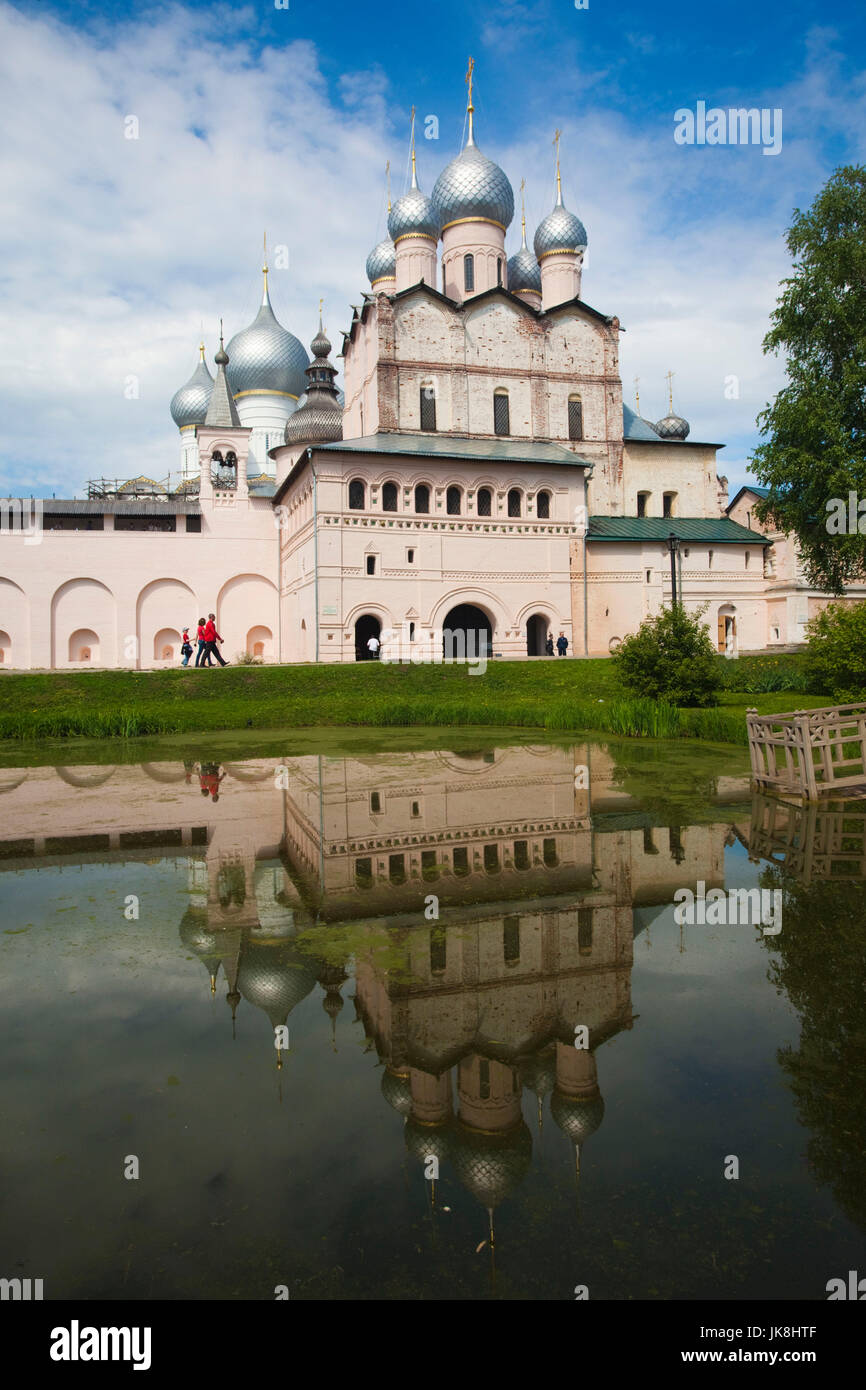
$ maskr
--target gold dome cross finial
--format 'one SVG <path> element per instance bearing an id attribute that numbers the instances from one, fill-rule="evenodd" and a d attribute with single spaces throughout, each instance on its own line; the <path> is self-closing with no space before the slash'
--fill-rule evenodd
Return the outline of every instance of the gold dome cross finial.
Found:
<path id="1" fill-rule="evenodd" d="M 555 151 L 557 194 L 557 201 L 561 201 L 561 186 L 560 163 L 560 142 L 562 133 L 561 129 L 556 129 L 554 136 L 553 143 Z"/>
<path id="2" fill-rule="evenodd" d="M 416 162 L 415 139 L 415 125 L 416 109 L 414 104 L 411 109 L 410 120 L 410 146 L 411 154 L 412 182 L 413 188 L 416 184 Z"/>
<path id="3" fill-rule="evenodd" d="M 391 201 L 390 178 L 390 159 L 386 163 L 386 173 L 387 195 L 387 208 L 389 215 L 391 211 Z"/>
<path id="4" fill-rule="evenodd" d="M 640 416 L 639 395 L 639 377 L 635 375 L 634 380 L 636 407 L 636 411 L 639 417 Z"/>
<path id="5" fill-rule="evenodd" d="M 468 90 L 467 112 L 468 118 L 468 132 L 467 143 L 471 145 L 474 141 L 473 126 L 473 115 L 474 111 L 473 98 L 473 88 L 474 58 L 470 56 L 468 62 L 468 66 L 465 79 Z"/>
<path id="6" fill-rule="evenodd" d="M 668 382 L 669 390 L 669 401 L 670 413 L 673 414 L 672 383 L 675 374 L 671 369 L 665 374 L 665 378 Z"/>

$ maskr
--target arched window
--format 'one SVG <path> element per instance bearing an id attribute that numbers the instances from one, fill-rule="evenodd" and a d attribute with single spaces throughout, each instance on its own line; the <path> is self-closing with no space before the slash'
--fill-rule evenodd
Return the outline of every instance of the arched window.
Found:
<path id="1" fill-rule="evenodd" d="M 640 519 L 648 515 L 647 509 L 651 493 L 645 491 L 637 493 L 637 515 Z"/>
<path id="2" fill-rule="evenodd" d="M 497 257 L 497 286 L 502 286 L 503 282 L 503 261 L 501 257 Z"/>
<path id="3" fill-rule="evenodd" d="M 676 514 L 675 510 L 677 493 L 673 492 L 663 492 L 663 517 L 667 518 L 672 517 Z"/>
<path id="4" fill-rule="evenodd" d="M 436 407 L 435 388 L 432 383 L 426 383 L 420 387 L 420 427 L 422 431 L 436 431 Z"/>
<path id="5" fill-rule="evenodd" d="M 428 514 L 430 510 L 430 489 L 428 485 L 420 484 L 415 487 L 415 513 Z"/>
<path id="6" fill-rule="evenodd" d="M 384 484 L 382 490 L 382 505 L 383 511 L 396 512 L 398 508 L 398 492 L 397 485 L 393 482 L 389 481 Z"/>
<path id="7" fill-rule="evenodd" d="M 365 483 L 359 479 L 352 479 L 349 484 L 349 508 L 353 510 L 363 510 L 365 507 Z"/>
<path id="8" fill-rule="evenodd" d="M 228 451 L 225 460 L 226 467 L 233 468 L 237 467 L 237 458 L 234 451 Z"/>
<path id="9" fill-rule="evenodd" d="M 498 388 L 494 394 L 494 431 L 496 435 L 505 436 L 510 435 L 509 403 L 508 392 L 503 388 Z"/>
<path id="10" fill-rule="evenodd" d="M 212 462 L 216 465 L 223 465 L 223 456 L 220 450 L 214 450 L 212 454 Z"/>
<path id="11" fill-rule="evenodd" d="M 507 508 L 509 517 L 520 517 L 521 513 L 521 505 L 522 499 L 520 489 L 513 488 L 509 490 L 507 498 Z"/>
<path id="12" fill-rule="evenodd" d="M 573 441 L 583 439 L 582 401 L 579 395 L 574 394 L 569 397 L 568 404 L 568 438 Z"/>
<path id="13" fill-rule="evenodd" d="M 459 515 L 461 512 L 461 505 L 462 497 L 460 488 L 456 486 L 452 486 L 447 489 L 446 500 L 446 507 L 448 515 Z"/>
<path id="14" fill-rule="evenodd" d="M 471 253 L 464 256 L 464 290 L 467 292 L 474 291 L 475 286 L 474 269 L 474 257 Z"/>
<path id="15" fill-rule="evenodd" d="M 492 513 L 492 494 L 490 489 L 486 488 L 482 488 L 478 491 L 477 498 L 477 512 L 478 516 L 490 517 Z"/>
<path id="16" fill-rule="evenodd" d="M 536 511 L 538 519 L 549 519 L 550 515 L 550 495 L 547 491 L 542 491 L 537 494 L 536 505 Z"/>

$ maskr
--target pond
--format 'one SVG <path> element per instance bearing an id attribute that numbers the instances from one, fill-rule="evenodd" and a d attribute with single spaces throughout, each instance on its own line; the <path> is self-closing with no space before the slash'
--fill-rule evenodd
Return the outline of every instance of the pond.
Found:
<path id="1" fill-rule="evenodd" d="M 592 1299 L 826 1299 L 826 1281 L 866 1267 L 865 801 L 806 808 L 751 793 L 741 751 L 634 743 L 518 743 L 465 730 L 446 747 L 405 748 L 388 737 L 316 751 L 247 748 L 152 745 L 144 762 L 0 768 L 2 915 L 0 954 L 5 1199 L 0 1276 L 43 1279 L 45 1299 L 292 1299 L 572 1300 L 581 1285 Z"/>

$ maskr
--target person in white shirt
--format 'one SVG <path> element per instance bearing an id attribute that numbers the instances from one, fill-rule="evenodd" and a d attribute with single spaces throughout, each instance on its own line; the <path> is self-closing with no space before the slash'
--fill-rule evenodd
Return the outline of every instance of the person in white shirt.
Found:
<path id="1" fill-rule="evenodd" d="M 380 644 L 379 638 L 375 635 L 372 635 L 367 642 L 367 648 L 370 655 L 370 659 L 378 659 Z"/>

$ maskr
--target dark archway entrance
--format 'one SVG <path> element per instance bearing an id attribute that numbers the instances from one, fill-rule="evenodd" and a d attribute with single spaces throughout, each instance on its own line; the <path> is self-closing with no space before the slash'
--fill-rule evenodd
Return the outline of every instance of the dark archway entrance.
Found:
<path id="1" fill-rule="evenodd" d="M 527 656 L 540 656 L 545 655 L 545 644 L 549 627 L 547 618 L 542 613 L 535 613 L 528 619 L 526 627 L 527 643 Z"/>
<path id="2" fill-rule="evenodd" d="M 381 638 L 381 623 L 374 615 L 364 614 L 356 620 L 354 633 L 355 637 L 355 661 L 374 659 L 373 654 L 368 650 L 367 643 L 371 637 Z"/>
<path id="3" fill-rule="evenodd" d="M 484 612 L 473 604 L 460 604 L 450 610 L 443 624 L 443 654 L 445 658 L 470 659 L 481 656 L 488 657 L 492 655 L 492 631 L 490 621 Z"/>

